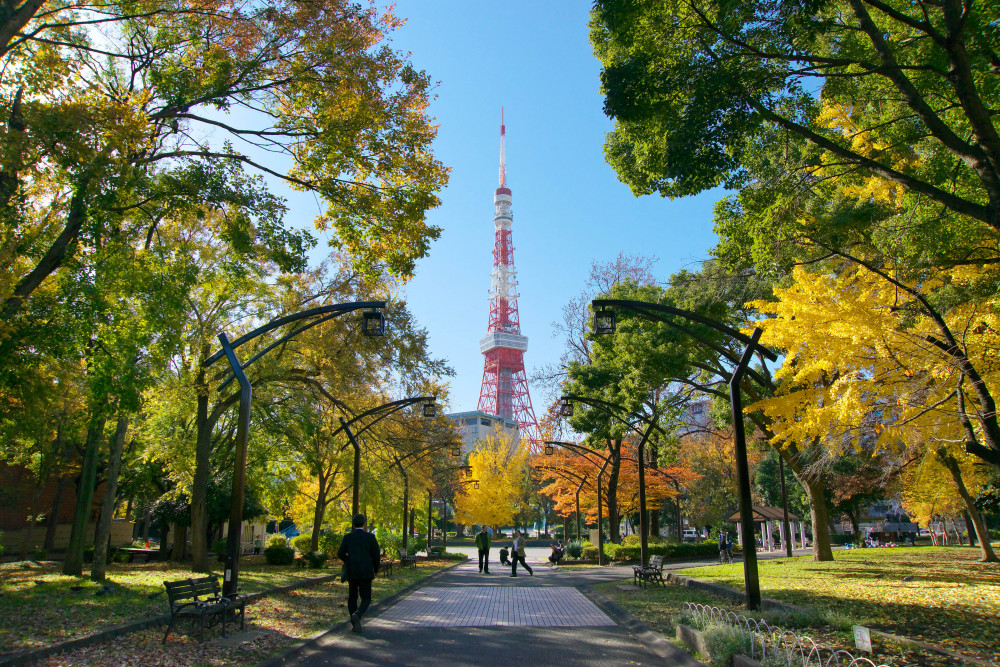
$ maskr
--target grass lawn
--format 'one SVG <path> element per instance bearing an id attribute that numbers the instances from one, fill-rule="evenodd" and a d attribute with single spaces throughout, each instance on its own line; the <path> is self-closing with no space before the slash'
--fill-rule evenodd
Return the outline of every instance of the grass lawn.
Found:
<path id="1" fill-rule="evenodd" d="M 762 595 L 811 608 L 828 618 L 840 619 L 834 624 L 842 627 L 854 623 L 925 641 L 994 662 L 1000 662 L 1000 565 L 978 563 L 979 550 L 966 547 L 891 548 L 837 551 L 833 562 L 815 562 L 809 557 L 758 561 Z M 742 564 L 691 568 L 680 572 L 701 579 L 715 581 L 743 590 Z"/>
<path id="2" fill-rule="evenodd" d="M 109 593 L 100 596 L 101 586 L 85 579 L 60 575 L 58 563 L 25 569 L 12 563 L 0 568 L 0 656 L 88 635 L 109 625 L 167 613 L 168 605 L 162 581 L 192 576 L 191 570 L 169 563 L 113 564 L 108 566 L 108 583 L 113 587 Z M 252 625 L 268 629 L 250 650 L 262 652 L 264 657 L 296 639 L 311 635 L 345 616 L 346 585 L 337 581 L 266 598 L 247 608 L 248 628 Z M 296 570 L 286 567 L 247 564 L 241 567 L 240 586 L 243 593 L 252 593 L 302 580 L 339 572 L 339 560 L 336 565 L 319 569 Z M 111 643 L 74 652 L 84 655 L 78 662 L 66 662 L 62 655 L 53 664 L 127 664 L 128 660 L 109 657 L 97 659 L 95 655 L 112 655 L 131 646 L 143 646 L 143 652 L 159 646 L 163 627 L 124 636 Z M 418 579 L 450 564 L 454 561 L 421 561 L 416 569 L 397 570 L 392 579 L 377 578 L 373 587 L 373 599 L 379 599 Z M 212 648 L 199 647 L 197 640 L 178 635 L 175 641 L 193 655 Z M 226 664 L 202 655 L 201 663 Z M 166 658 L 152 664 L 175 664 L 174 658 Z M 174 651 L 175 639 L 172 634 L 167 650 Z"/>

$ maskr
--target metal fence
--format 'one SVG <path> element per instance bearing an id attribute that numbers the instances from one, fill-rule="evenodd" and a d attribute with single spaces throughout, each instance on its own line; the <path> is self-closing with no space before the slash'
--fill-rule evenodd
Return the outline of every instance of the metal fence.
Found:
<path id="1" fill-rule="evenodd" d="M 878 665 L 865 657 L 857 657 L 848 651 L 816 642 L 809 637 L 771 625 L 766 620 L 749 618 L 735 612 L 717 607 L 687 602 L 684 609 L 694 618 L 701 631 L 711 626 L 726 626 L 738 630 L 749 647 L 751 658 L 770 665 L 778 664 L 790 667 L 889 667 L 883 664 Z"/>

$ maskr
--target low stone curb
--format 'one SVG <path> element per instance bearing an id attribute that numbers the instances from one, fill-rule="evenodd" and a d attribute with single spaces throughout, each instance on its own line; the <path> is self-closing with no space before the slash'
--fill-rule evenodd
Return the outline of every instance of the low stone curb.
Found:
<path id="1" fill-rule="evenodd" d="M 139 631 L 169 623 L 170 614 L 155 616 L 110 626 L 96 633 L 83 637 L 69 640 L 48 646 L 0 658 L 0 667 L 10 667 L 27 664 L 55 654 L 86 647 Z M 312 578 L 304 579 L 300 581 L 247 595 L 247 603 L 253 602 L 265 597 L 319 584 L 339 578 L 339 573 Z"/>
<path id="2" fill-rule="evenodd" d="M 349 626 L 349 621 L 341 621 L 328 629 L 320 632 L 285 649 L 277 655 L 260 663 L 257 667 L 278 667 L 298 658 L 306 656 L 320 647 L 324 637 L 345 632 Z M 464 560 L 457 563 L 450 565 L 407 586 L 372 604 L 369 608 L 370 615 L 377 616 L 378 612 L 390 607 L 403 597 L 422 587 L 460 565 L 464 564 Z"/>
<path id="3" fill-rule="evenodd" d="M 617 623 L 624 627 L 638 638 L 650 651 L 670 664 L 679 667 L 704 667 L 704 663 L 700 662 L 688 653 L 670 642 L 643 622 L 614 602 L 600 594 L 587 584 L 577 587 L 582 593 Z"/>

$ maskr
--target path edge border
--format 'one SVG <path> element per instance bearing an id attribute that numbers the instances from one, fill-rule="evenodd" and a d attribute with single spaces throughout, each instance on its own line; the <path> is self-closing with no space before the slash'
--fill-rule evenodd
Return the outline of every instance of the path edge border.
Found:
<path id="1" fill-rule="evenodd" d="M 343 633 L 349 626 L 349 621 L 345 620 L 296 643 L 284 649 L 279 653 L 259 663 L 256 667 L 278 667 L 286 664 L 291 660 L 306 656 L 310 652 L 320 647 L 322 640 L 329 635 Z M 411 593 L 444 574 L 464 564 L 465 559 L 441 569 L 406 586 L 372 604 L 369 610 L 375 617 L 380 612 L 396 603 L 399 599 Z"/>
<path id="2" fill-rule="evenodd" d="M 704 663 L 699 661 L 686 651 L 676 646 L 639 619 L 619 605 L 595 590 L 588 584 L 583 584 L 576 588 L 619 625 L 635 635 L 649 650 L 662 659 L 669 660 L 671 664 L 680 667 L 704 667 Z"/>

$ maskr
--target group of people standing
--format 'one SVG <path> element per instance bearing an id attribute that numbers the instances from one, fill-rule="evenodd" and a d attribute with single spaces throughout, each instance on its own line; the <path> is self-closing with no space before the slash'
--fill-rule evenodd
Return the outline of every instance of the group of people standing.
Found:
<path id="1" fill-rule="evenodd" d="M 511 577 L 516 577 L 518 562 L 533 577 L 533 570 L 525 561 L 525 539 L 519 530 L 515 530 L 510 552 L 504 546 L 500 550 L 500 564 L 511 567 Z M 479 560 L 479 572 L 489 574 L 489 553 L 491 545 L 491 537 L 484 524 L 475 539 Z"/>

